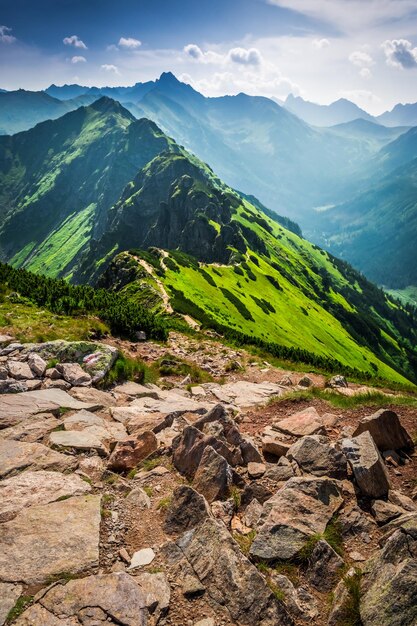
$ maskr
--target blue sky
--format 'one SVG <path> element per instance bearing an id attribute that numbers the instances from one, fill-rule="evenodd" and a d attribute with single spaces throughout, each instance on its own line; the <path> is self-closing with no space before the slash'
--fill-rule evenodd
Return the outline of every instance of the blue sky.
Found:
<path id="1" fill-rule="evenodd" d="M 90 85 L 122 85 L 156 78 L 161 72 L 169 70 L 207 95 L 244 92 L 283 98 L 291 92 L 317 102 L 328 102 L 345 96 L 374 113 L 381 112 L 399 101 L 417 101 L 417 0 L 212 0 L 208 2 L 192 0 L 58 0 L 0 0 L 0 86 L 7 88 L 43 89 L 51 83 L 79 82 Z"/>

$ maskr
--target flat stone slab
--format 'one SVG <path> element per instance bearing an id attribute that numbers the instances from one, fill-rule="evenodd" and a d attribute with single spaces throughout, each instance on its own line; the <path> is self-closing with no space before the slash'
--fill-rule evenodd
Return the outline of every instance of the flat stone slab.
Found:
<path id="1" fill-rule="evenodd" d="M 214 403 L 209 401 L 201 402 L 180 395 L 173 390 L 165 393 L 165 398 L 157 400 L 149 397 L 139 398 L 133 401 L 130 406 L 138 409 L 138 412 L 147 413 L 152 413 L 156 412 L 166 415 L 170 413 L 177 412 L 183 413 L 190 412 L 201 414 L 206 412 L 213 408 Z"/>
<path id="2" fill-rule="evenodd" d="M 108 436 L 108 432 L 101 429 L 97 429 L 92 427 L 79 431 L 55 431 L 49 434 L 49 443 L 50 445 L 59 449 L 65 449 L 83 451 L 88 451 L 93 450 L 97 451 L 100 455 L 105 456 L 109 453 L 109 450 L 103 442 L 103 437 Z"/>
<path id="3" fill-rule="evenodd" d="M 128 574 L 124 572 L 97 575 L 69 581 L 66 585 L 57 585 L 53 587 L 42 596 L 38 603 L 26 610 L 15 623 L 18 626 L 76 626 L 80 624 L 91 625 L 104 623 L 109 625 L 140 626 L 146 626 L 147 620 L 146 600 L 143 592 L 134 579 Z"/>
<path id="4" fill-rule="evenodd" d="M 321 417 L 320 416 L 314 407 L 309 407 L 288 417 L 273 424 L 273 429 L 277 430 L 286 434 L 297 437 L 301 437 L 307 435 L 311 435 L 319 433 L 323 433 L 327 420 Z"/>
<path id="5" fill-rule="evenodd" d="M 55 451 L 42 444 L 36 443 L 29 443 L 11 440 L 4 440 L 0 442 L 0 478 L 19 472 L 25 469 L 38 470 L 46 470 L 62 472 L 75 469 L 78 463 L 76 458 Z"/>
<path id="6" fill-rule="evenodd" d="M 160 394 L 154 389 L 150 389 L 144 385 L 139 384 L 132 381 L 128 381 L 128 382 L 118 385 L 112 389 L 113 393 L 124 394 L 124 395 L 133 396 L 138 398 L 143 397 L 150 397 L 156 399 L 160 398 Z"/>
<path id="7" fill-rule="evenodd" d="M 58 414 L 60 408 L 64 408 L 76 410 L 86 409 L 87 410 L 95 410 L 100 408 L 100 404 L 94 403 L 81 402 L 70 395 L 66 392 L 59 389 L 51 388 L 35 391 L 12 394 L 3 394 L 1 398 L 0 407 L 0 428 L 4 428 L 16 425 L 24 419 L 35 414 L 49 412 L 54 414 Z"/>
<path id="8" fill-rule="evenodd" d="M 224 385 L 210 385 L 209 389 L 218 400 L 241 407 L 247 407 L 265 404 L 271 397 L 284 395 L 283 387 L 275 383 L 267 382 L 255 383 L 247 381 L 236 381 L 238 382 L 228 383 Z"/>
<path id="9" fill-rule="evenodd" d="M 35 506 L 22 510 L 13 520 L 2 524 L 0 536 L 0 580 L 6 582 L 42 583 L 52 576 L 64 573 L 78 574 L 98 565 L 99 555 L 100 511 L 100 496 L 88 495 L 73 498 L 45 505 Z"/>
<path id="10" fill-rule="evenodd" d="M 89 404 L 96 404 L 100 408 L 108 407 L 116 405 L 116 400 L 111 393 L 100 390 L 93 387 L 73 387 L 68 393 L 74 398 L 82 402 Z"/>
<path id="11" fill-rule="evenodd" d="M 130 565 L 128 569 L 130 570 L 150 564 L 155 558 L 155 551 L 151 548 L 145 548 L 134 553 L 131 559 Z"/>
<path id="12" fill-rule="evenodd" d="M 0 440 L 13 439 L 18 441 L 35 442 L 40 440 L 51 431 L 62 425 L 62 421 L 51 414 L 38 414 L 24 420 L 15 426 L 11 426 L 0 431 Z"/>
<path id="13" fill-rule="evenodd" d="M 29 471 L 23 472 L 0 482 L 0 522 L 8 521 L 14 517 L 23 509 L 27 507 L 47 504 L 61 499 L 85 494 L 91 491 L 91 486 L 74 473 L 68 475 L 55 472 L 39 470 L 35 472 Z"/>

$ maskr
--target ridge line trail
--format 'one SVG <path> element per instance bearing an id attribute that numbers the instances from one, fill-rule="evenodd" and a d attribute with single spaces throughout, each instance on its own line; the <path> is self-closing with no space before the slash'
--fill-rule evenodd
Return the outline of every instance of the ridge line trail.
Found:
<path id="1" fill-rule="evenodd" d="M 161 291 L 161 295 L 166 312 L 170 314 L 175 313 L 170 303 L 169 297 L 162 282 L 153 272 L 151 265 L 144 260 L 134 255 L 135 260 L 146 270 L 148 274 L 150 274 L 155 281 Z M 164 266 L 165 270 L 167 268 Z"/>

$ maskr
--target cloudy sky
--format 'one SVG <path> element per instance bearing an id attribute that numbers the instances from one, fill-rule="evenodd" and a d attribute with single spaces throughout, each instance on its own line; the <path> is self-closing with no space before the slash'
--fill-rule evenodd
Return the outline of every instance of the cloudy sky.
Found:
<path id="1" fill-rule="evenodd" d="M 0 87 L 7 89 L 42 89 L 52 83 L 59 84 L 76 82 L 86 85 L 127 85 L 156 78 L 162 71 L 171 71 L 206 95 L 212 96 L 242 92 L 284 99 L 290 92 L 316 102 L 328 103 L 341 97 L 347 97 L 372 113 L 380 113 L 397 103 L 417 101 L 417 0 L 87 0 L 0 0 Z"/>

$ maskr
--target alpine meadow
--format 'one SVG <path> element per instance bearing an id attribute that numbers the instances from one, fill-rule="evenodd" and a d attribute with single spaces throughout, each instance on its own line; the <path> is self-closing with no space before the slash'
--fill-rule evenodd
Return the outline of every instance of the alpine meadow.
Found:
<path id="1" fill-rule="evenodd" d="M 417 13 L 409 0 L 232 0 L 207 2 L 131 0 L 54 3 L 50 0 L 0 2 L 0 409 L 0 626 L 302 626 L 414 626 L 417 622 L 417 106 Z"/>

